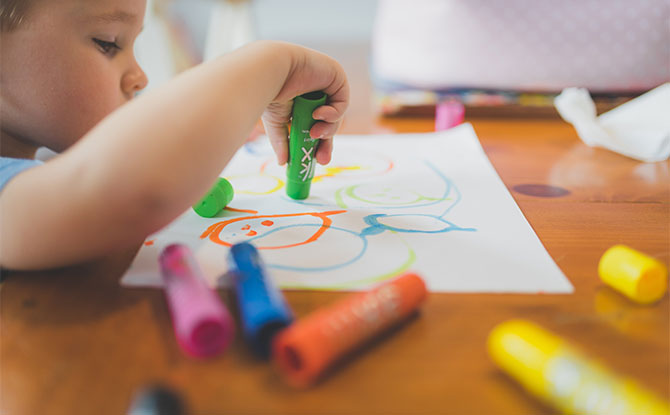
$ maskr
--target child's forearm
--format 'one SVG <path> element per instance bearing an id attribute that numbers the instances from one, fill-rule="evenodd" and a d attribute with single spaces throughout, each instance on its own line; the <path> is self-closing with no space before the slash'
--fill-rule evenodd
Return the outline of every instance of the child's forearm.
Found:
<path id="1" fill-rule="evenodd" d="M 248 47 L 186 72 L 162 89 L 142 96 L 119 110 L 94 129 L 81 146 L 81 152 L 100 176 L 101 184 L 132 183 L 127 191 L 138 191 L 143 195 L 126 195 L 132 200 L 144 200 L 151 208 L 152 212 L 145 223 L 149 232 L 165 224 L 206 192 L 218 174 L 245 140 L 265 108 L 278 94 L 294 65 L 291 46 L 261 43 Z"/>
<path id="2" fill-rule="evenodd" d="M 289 100 L 302 93 L 321 88 L 331 95 L 346 97 L 347 84 L 340 67 L 331 59 L 289 44 L 270 42 L 258 42 L 182 74 L 162 88 L 143 95 L 106 118 L 70 150 L 45 165 L 25 172 L 8 185 L 2 195 L 3 209 L 1 238 L 16 241 L 9 249 L 3 249 L 1 265 L 12 268 L 41 268 L 71 264 L 139 243 L 144 237 L 166 225 L 206 192 L 222 169 L 242 144 L 263 111 L 271 102 Z M 346 105 L 345 98 L 339 111 L 324 109 L 324 119 L 340 117 Z M 41 229 L 41 238 L 26 239 L 25 230 L 31 228 Z"/>

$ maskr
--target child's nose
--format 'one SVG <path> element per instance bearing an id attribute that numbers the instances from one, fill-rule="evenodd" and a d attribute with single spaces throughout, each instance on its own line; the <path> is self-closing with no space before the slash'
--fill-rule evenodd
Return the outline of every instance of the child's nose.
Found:
<path id="1" fill-rule="evenodd" d="M 139 65 L 135 64 L 134 68 L 126 73 L 122 80 L 122 83 L 121 87 L 124 92 L 132 97 L 132 95 L 142 90 L 146 87 L 148 83 L 148 79 L 145 73 Z"/>

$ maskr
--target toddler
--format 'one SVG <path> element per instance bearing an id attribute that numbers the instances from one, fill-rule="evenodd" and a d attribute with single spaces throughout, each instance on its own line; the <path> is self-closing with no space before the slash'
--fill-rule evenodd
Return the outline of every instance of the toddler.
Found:
<path id="1" fill-rule="evenodd" d="M 166 225 L 206 193 L 261 116 L 279 163 L 284 164 L 288 157 L 287 126 L 294 96 L 320 89 L 329 95 L 329 102 L 312 113 L 318 122 L 311 128 L 310 136 L 322 139 L 316 158 L 320 164 L 329 163 L 333 139 L 349 100 L 348 82 L 340 65 L 328 56 L 296 45 L 270 41 L 255 42 L 219 58 L 186 71 L 164 86 L 133 99 L 147 84 L 146 77 L 134 58 L 133 43 L 141 30 L 146 5 L 144 0 L 0 0 L 0 19 L 2 34 L 0 85 L 0 267 L 8 269 L 44 269 L 79 263 L 139 245 L 147 236 Z M 61 153 L 44 164 L 32 159 L 41 145 Z"/>

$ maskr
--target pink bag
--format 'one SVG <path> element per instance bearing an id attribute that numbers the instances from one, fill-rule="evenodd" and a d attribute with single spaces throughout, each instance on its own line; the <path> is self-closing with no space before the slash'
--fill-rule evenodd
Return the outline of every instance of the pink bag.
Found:
<path id="1" fill-rule="evenodd" d="M 372 43 L 372 72 L 377 81 L 417 88 L 433 89 L 468 88 L 545 92 L 557 92 L 566 87 L 579 86 L 594 92 L 625 92 L 644 91 L 670 80 L 670 0 L 432 0 L 380 0 Z"/>

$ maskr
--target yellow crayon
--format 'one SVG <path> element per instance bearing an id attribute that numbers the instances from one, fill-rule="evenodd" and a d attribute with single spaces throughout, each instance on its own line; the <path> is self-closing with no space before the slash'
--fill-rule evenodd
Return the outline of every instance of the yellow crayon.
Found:
<path id="1" fill-rule="evenodd" d="M 598 270 L 601 280 L 637 303 L 649 304 L 661 299 L 666 293 L 668 282 L 668 271 L 663 263 L 645 254 L 624 245 L 616 245 L 605 251 L 599 263 Z"/>
<path id="2" fill-rule="evenodd" d="M 578 350 L 559 337 L 528 321 L 522 320 L 511 320 L 500 324 L 493 329 L 488 338 L 488 350 L 493 361 L 532 394 L 566 414 L 628 415 L 633 414 L 658 415 L 670 415 L 669 404 L 645 389 L 632 379 L 618 376 L 600 364 L 588 358 Z"/>

